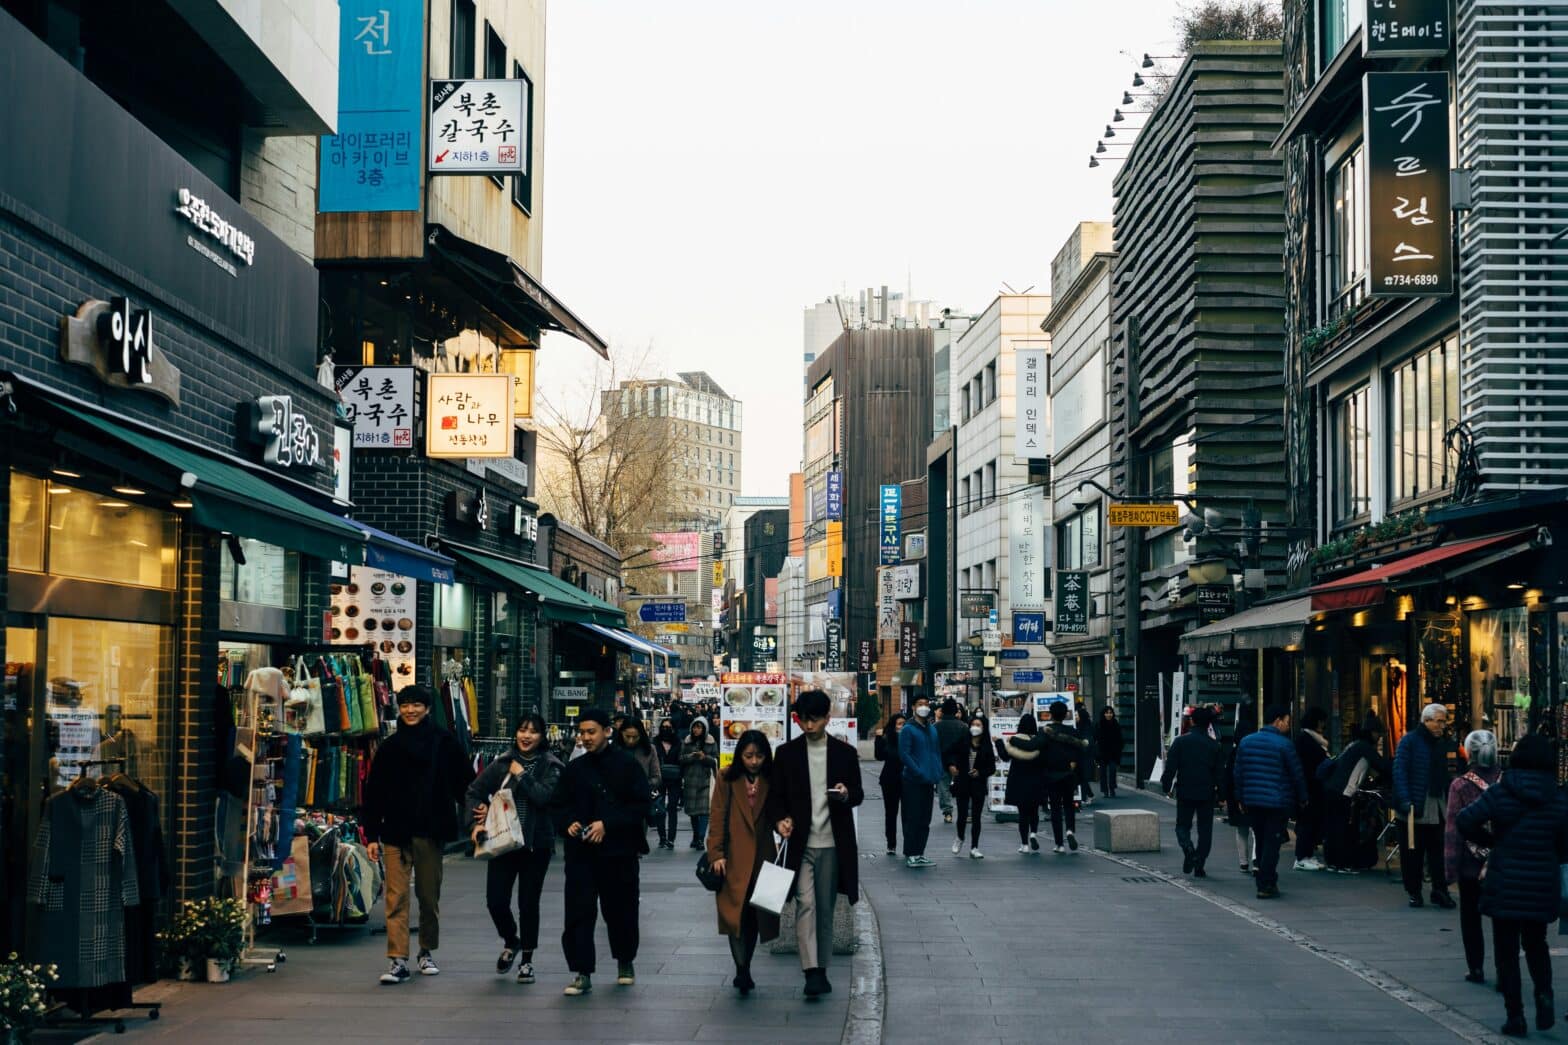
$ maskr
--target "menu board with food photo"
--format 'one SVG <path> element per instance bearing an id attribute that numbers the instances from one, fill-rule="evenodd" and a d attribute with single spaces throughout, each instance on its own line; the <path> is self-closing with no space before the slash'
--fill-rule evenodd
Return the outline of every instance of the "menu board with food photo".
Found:
<path id="1" fill-rule="evenodd" d="M 746 731 L 756 729 L 766 736 L 774 749 L 784 742 L 789 691 L 786 675 L 779 673 L 726 673 L 720 677 L 720 767 L 727 767 L 733 760 L 737 742 Z"/>
<path id="2" fill-rule="evenodd" d="M 331 584 L 330 639 L 334 644 L 351 645 L 374 644 L 378 656 L 389 664 L 395 689 L 415 682 L 415 663 L 416 583 L 413 579 L 382 570 L 357 565 L 351 569 L 349 582 Z"/>
<path id="3" fill-rule="evenodd" d="M 998 758 L 996 771 L 989 781 L 988 807 L 995 818 L 1009 817 L 1016 818 L 1018 810 L 1005 801 L 1006 783 L 1010 762 Z M 1016 735 L 1020 716 L 1009 716 L 998 715 L 991 718 L 990 725 L 993 741 L 999 742 Z"/>

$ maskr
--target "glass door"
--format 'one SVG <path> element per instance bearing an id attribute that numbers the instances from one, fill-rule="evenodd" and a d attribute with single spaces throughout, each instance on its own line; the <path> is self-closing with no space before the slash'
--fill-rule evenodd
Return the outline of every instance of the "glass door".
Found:
<path id="1" fill-rule="evenodd" d="M 45 793 L 37 731 L 42 725 L 36 711 L 39 704 L 39 630 L 29 627 L 7 627 L 4 687 L 0 694 L 0 898 L 0 954 L 24 951 L 26 931 L 25 897 L 29 855 Z"/>

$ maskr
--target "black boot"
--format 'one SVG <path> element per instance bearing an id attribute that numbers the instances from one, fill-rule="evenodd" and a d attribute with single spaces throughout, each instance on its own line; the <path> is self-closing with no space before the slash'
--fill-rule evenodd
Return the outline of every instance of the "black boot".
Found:
<path id="1" fill-rule="evenodd" d="M 755 988 L 755 983 L 750 973 L 749 966 L 739 969 L 732 983 L 743 997 Z"/>
<path id="2" fill-rule="evenodd" d="M 1551 1029 L 1555 1021 L 1555 1007 L 1553 991 L 1537 991 L 1535 995 L 1536 1007 L 1536 1028 L 1542 1032 Z"/>
<path id="3" fill-rule="evenodd" d="M 1528 1025 L 1522 1011 L 1509 1013 L 1506 1021 L 1499 1030 L 1503 1035 L 1513 1037 L 1526 1037 L 1528 1033 Z"/>

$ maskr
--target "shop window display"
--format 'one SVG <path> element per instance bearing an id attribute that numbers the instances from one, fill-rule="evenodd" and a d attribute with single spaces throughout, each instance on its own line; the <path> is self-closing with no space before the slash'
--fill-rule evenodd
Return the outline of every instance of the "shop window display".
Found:
<path id="1" fill-rule="evenodd" d="M 1469 613 L 1472 704 L 1476 721 L 1484 723 L 1489 720 L 1501 747 L 1510 748 L 1527 726 L 1531 701 L 1528 609 L 1521 607 Z"/>
<path id="2" fill-rule="evenodd" d="M 226 541 L 223 546 L 220 570 L 220 592 L 223 599 L 242 603 L 290 609 L 299 609 L 299 557 L 297 553 L 253 539 L 241 538 L 239 544 L 245 561 L 242 565 L 236 561 Z"/>
<path id="3" fill-rule="evenodd" d="M 177 517 L 110 495 L 96 494 L 53 479 L 48 480 L 13 472 L 10 480 L 11 504 L 9 569 L 80 579 L 152 588 L 173 589 L 177 579 Z"/>
<path id="4" fill-rule="evenodd" d="M 80 775 L 103 776 L 118 771 L 157 786 L 167 779 L 168 757 L 158 711 L 159 699 L 167 697 L 170 684 L 171 629 L 159 625 L 52 617 L 48 622 L 47 655 L 48 718 L 51 791 L 63 788 Z"/>

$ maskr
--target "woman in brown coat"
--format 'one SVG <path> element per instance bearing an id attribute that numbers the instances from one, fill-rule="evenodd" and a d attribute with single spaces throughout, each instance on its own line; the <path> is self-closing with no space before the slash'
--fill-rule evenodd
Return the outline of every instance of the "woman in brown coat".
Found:
<path id="1" fill-rule="evenodd" d="M 721 775 L 712 793 L 706 849 L 710 866 L 725 878 L 716 896 L 719 933 L 728 936 L 736 973 L 732 983 L 743 996 L 756 987 L 749 969 L 758 940 L 769 941 L 779 934 L 779 918 L 748 905 L 761 865 L 777 858 L 772 828 L 763 813 L 770 785 L 772 758 L 771 744 L 759 730 L 748 730 L 740 736 L 732 763 Z"/>

